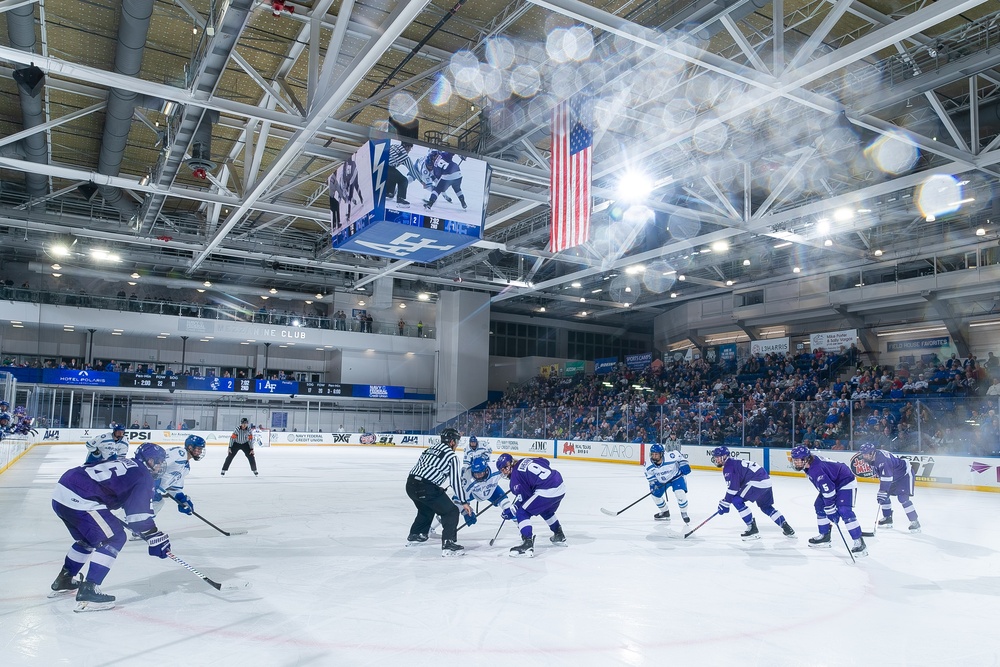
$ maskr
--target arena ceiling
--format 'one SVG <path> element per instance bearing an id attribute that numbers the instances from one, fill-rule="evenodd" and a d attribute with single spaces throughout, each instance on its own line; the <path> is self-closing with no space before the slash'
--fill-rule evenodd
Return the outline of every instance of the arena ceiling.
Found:
<path id="1" fill-rule="evenodd" d="M 44 271 L 55 260 L 76 283 L 101 280 L 110 294 L 134 271 L 149 285 L 194 286 L 204 282 L 248 300 L 275 287 L 286 299 L 369 289 L 376 280 L 392 277 L 397 297 L 450 288 L 489 291 L 494 311 L 586 320 L 648 331 L 652 317 L 681 302 L 833 269 L 866 266 L 995 240 L 992 187 L 1000 168 L 1000 9 L 985 1 L 720 0 L 691 2 L 540 0 L 351 0 L 277 3 L 242 0 L 0 0 L 0 27 L 8 36 L 0 52 L 0 257 Z M 494 168 L 484 238 L 474 246 L 427 266 L 331 250 L 326 178 L 365 139 L 384 136 L 390 115 L 399 122 L 419 121 L 418 139 L 487 159 Z M 595 128 L 592 239 L 583 246 L 553 255 L 548 249 L 550 116 L 553 103 L 584 92 L 592 100 Z M 638 172 L 648 177 L 652 190 L 640 201 L 626 202 L 620 186 Z M 88 253 L 96 247 L 119 255 L 120 261 L 95 268 Z M 54 257 L 50 249 L 57 240 L 76 242 L 69 257 Z"/>

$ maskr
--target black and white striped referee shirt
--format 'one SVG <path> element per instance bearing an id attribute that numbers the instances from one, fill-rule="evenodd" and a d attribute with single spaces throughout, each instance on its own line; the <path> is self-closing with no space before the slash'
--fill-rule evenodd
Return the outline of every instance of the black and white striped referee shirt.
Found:
<path id="1" fill-rule="evenodd" d="M 460 461 L 456 452 L 447 444 L 443 442 L 439 443 L 425 449 L 412 469 L 409 474 L 420 479 L 434 484 L 443 488 L 450 486 L 462 505 L 466 503 L 465 491 L 460 479 Z"/>

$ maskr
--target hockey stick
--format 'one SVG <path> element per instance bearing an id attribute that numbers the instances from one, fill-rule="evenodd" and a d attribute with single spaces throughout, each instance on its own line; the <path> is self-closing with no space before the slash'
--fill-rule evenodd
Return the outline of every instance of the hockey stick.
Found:
<path id="1" fill-rule="evenodd" d="M 637 500 L 627 506 L 621 510 L 615 512 L 602 507 L 601 512 L 607 515 L 612 516 L 617 516 L 624 512 L 648 497 L 652 495 L 652 491 L 649 492 Z"/>
<path id="2" fill-rule="evenodd" d="M 717 511 L 711 515 L 697 526 L 691 530 L 685 533 L 683 537 L 686 539 L 688 537 L 707 523 L 716 516 L 720 513 Z"/>
<path id="3" fill-rule="evenodd" d="M 848 544 L 838 521 L 833 521 L 836 526 L 844 544 L 852 560 L 852 562 L 856 564 L 856 560 L 852 551 Z"/>
<path id="4" fill-rule="evenodd" d="M 482 510 L 473 514 L 478 519 L 479 516 L 487 511 L 494 506 L 492 502 L 488 505 Z M 471 525 L 467 523 L 457 527 L 456 532 L 469 525 Z M 509 490 L 502 495 L 505 497 L 510 493 Z"/>
<path id="5" fill-rule="evenodd" d="M 501 523 L 494 538 L 490 540 L 489 545 L 489 546 L 493 546 L 495 542 L 499 535 L 500 531 L 508 519 L 504 518 Z"/>
<path id="6" fill-rule="evenodd" d="M 881 504 L 877 508 L 876 516 L 874 520 L 872 532 L 866 532 L 862 531 L 862 537 L 873 537 L 876 535 L 879 516 L 881 516 Z"/>
<path id="7" fill-rule="evenodd" d="M 229 532 L 223 530 L 196 512 L 192 508 L 191 514 L 198 518 L 221 533 L 227 536 L 230 536 L 247 534 L 248 530 L 240 530 Z M 174 496 L 166 492 L 165 496 L 170 498 L 179 504 L 181 504 Z"/>
<path id="8" fill-rule="evenodd" d="M 167 556 L 184 567 L 216 589 L 220 591 L 232 591 L 246 589 L 251 587 L 250 581 L 234 580 L 222 583 L 217 582 L 211 579 L 194 568 L 183 560 L 176 556 L 171 552 L 167 550 Z"/>
<path id="9" fill-rule="evenodd" d="M 649 493 L 617 512 L 612 511 L 602 507 L 601 512 L 610 516 L 615 516 L 619 515 L 653 494 L 651 490 Z M 682 476 L 683 475 L 678 475 L 663 483 L 663 486 L 667 486 Z"/>

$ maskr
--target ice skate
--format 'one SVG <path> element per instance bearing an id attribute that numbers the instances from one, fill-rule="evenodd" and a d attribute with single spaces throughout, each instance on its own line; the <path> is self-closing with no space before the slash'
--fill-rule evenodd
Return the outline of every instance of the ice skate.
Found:
<path id="1" fill-rule="evenodd" d="M 51 585 L 51 592 L 48 597 L 57 597 L 65 593 L 77 591 L 79 587 L 79 580 L 75 580 L 73 576 L 69 574 L 69 572 L 64 566 Z"/>
<path id="2" fill-rule="evenodd" d="M 550 541 L 554 544 L 558 546 L 568 546 L 567 543 L 566 538 L 561 528 L 556 530 L 550 538 Z"/>
<path id="3" fill-rule="evenodd" d="M 464 547 L 451 540 L 444 540 L 442 546 L 442 556 L 445 557 L 460 556 L 464 555 Z"/>
<path id="4" fill-rule="evenodd" d="M 831 532 L 827 532 L 827 533 L 819 535 L 808 540 L 808 546 L 816 548 L 829 548 L 832 546 L 831 541 Z"/>
<path id="5" fill-rule="evenodd" d="M 654 519 L 658 521 L 662 521 L 669 522 L 670 520 L 670 514 L 669 510 L 658 512 L 658 513 L 654 514 Z"/>
<path id="6" fill-rule="evenodd" d="M 785 520 L 780 526 L 783 532 L 784 536 L 791 538 L 795 538 L 795 532 L 793 528 Z"/>
<path id="7" fill-rule="evenodd" d="M 689 516 L 686 513 L 682 513 L 682 519 L 685 524 L 690 524 L 691 520 Z"/>
<path id="8" fill-rule="evenodd" d="M 759 539 L 760 537 L 758 528 L 757 528 L 755 519 L 752 519 L 750 524 L 745 532 L 741 533 L 741 537 L 743 541 L 747 541 Z"/>
<path id="9" fill-rule="evenodd" d="M 411 533 L 407 538 L 407 542 L 406 546 L 413 546 L 421 544 L 428 541 L 428 534 Z"/>
<path id="10" fill-rule="evenodd" d="M 891 515 L 886 517 L 877 522 L 878 528 L 891 529 L 893 526 L 893 519 Z"/>
<path id="11" fill-rule="evenodd" d="M 76 594 L 77 607 L 73 610 L 76 612 L 97 611 L 110 609 L 114 608 L 115 596 L 102 593 L 98 585 L 90 581 L 81 581 Z"/>
<path id="12" fill-rule="evenodd" d="M 401 206 L 409 206 L 410 202 L 402 198 L 396 198 L 396 203 Z"/>
<path id="13" fill-rule="evenodd" d="M 910 522 L 908 529 L 910 533 L 921 533 L 921 528 L 920 524 L 918 520 L 915 520 Z"/>
<path id="14" fill-rule="evenodd" d="M 860 557 L 867 556 L 868 554 L 865 543 L 863 538 L 859 538 L 853 541 L 853 545 L 851 551 L 856 557 Z"/>
<path id="15" fill-rule="evenodd" d="M 511 548 L 509 552 L 509 557 L 525 557 L 532 558 L 533 554 L 534 536 L 524 538 L 522 544 Z"/>

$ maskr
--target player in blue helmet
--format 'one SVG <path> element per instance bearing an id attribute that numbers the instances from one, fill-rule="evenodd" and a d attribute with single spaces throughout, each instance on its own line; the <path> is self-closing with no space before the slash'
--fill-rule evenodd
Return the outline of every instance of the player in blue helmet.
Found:
<path id="1" fill-rule="evenodd" d="M 12 417 L 9 413 L 5 412 L 0 412 L 0 433 L 5 434 L 11 432 L 14 425 L 12 421 Z"/>
<path id="2" fill-rule="evenodd" d="M 481 481 L 487 478 L 490 474 L 489 466 L 486 461 L 481 458 L 476 458 L 468 465 L 473 478 L 478 481 Z"/>
<path id="3" fill-rule="evenodd" d="M 874 443 L 866 442 L 859 447 L 860 457 L 868 463 L 880 482 L 877 498 L 883 517 L 877 525 L 882 528 L 893 528 L 893 512 L 890 497 L 895 496 L 902 506 L 910 522 L 908 531 L 916 533 L 921 531 L 916 509 L 910 499 L 914 491 L 914 477 L 909 464 L 904 460 L 884 450 L 878 448 Z"/>
<path id="4" fill-rule="evenodd" d="M 123 458 L 127 455 L 129 443 L 125 436 L 125 426 L 119 423 L 113 422 L 108 426 L 112 431 L 99 434 L 92 439 L 86 442 L 88 454 L 85 464 L 90 464 Z"/>
<path id="5" fill-rule="evenodd" d="M 650 446 L 649 451 L 650 463 L 645 466 L 644 471 L 652 496 L 659 511 L 654 515 L 654 519 L 660 521 L 670 521 L 670 513 L 667 505 L 668 497 L 667 490 L 672 489 L 676 497 L 681 516 L 685 523 L 691 523 L 687 511 L 688 502 L 686 496 L 688 488 L 684 476 L 691 472 L 690 466 L 680 451 L 666 451 L 663 445 L 656 443 Z"/>
<path id="6" fill-rule="evenodd" d="M 192 434 L 185 439 L 185 448 L 193 460 L 200 461 L 204 457 L 205 453 L 206 442 L 204 438 L 200 436 Z"/>
<path id="7" fill-rule="evenodd" d="M 729 458 L 731 454 L 729 448 L 724 446 L 720 446 L 713 449 L 711 457 L 713 464 L 720 468 L 724 466 L 725 460 Z"/>
<path id="8" fill-rule="evenodd" d="M 491 448 L 485 444 L 481 444 L 476 436 L 470 436 L 463 457 L 463 465 L 468 466 L 475 458 L 481 458 L 488 463 L 490 457 L 492 452 Z"/>

